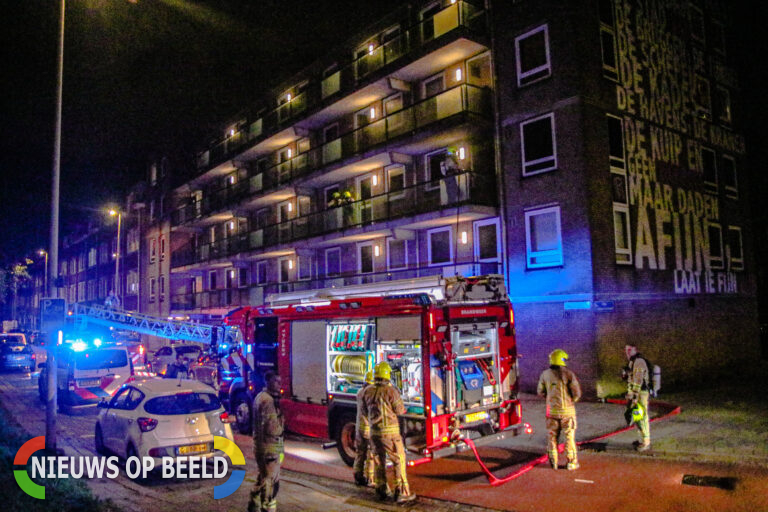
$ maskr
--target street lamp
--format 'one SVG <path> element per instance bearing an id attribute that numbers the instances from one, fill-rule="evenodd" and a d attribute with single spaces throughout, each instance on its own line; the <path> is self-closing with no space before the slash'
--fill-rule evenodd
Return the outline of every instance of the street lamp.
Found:
<path id="1" fill-rule="evenodd" d="M 115 257 L 115 282 L 114 287 L 115 297 L 119 300 L 120 293 L 119 286 L 120 281 L 119 278 L 119 264 L 121 252 L 120 243 L 121 228 L 121 224 L 122 212 L 113 208 L 108 210 L 108 214 L 113 217 L 117 215 L 117 245 Z"/>

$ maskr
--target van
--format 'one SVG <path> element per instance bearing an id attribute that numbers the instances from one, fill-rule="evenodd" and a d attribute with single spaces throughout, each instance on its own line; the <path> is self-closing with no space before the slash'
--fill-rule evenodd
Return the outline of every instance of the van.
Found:
<path id="1" fill-rule="evenodd" d="M 98 404 L 99 400 L 111 398 L 122 385 L 133 380 L 134 370 L 128 350 L 123 346 L 83 347 L 61 345 L 57 360 L 58 374 L 57 380 L 58 402 L 61 409 L 65 410 L 75 407 Z M 48 369 L 46 364 L 41 372 L 38 385 L 41 401 L 45 402 L 47 391 L 47 373 Z"/>

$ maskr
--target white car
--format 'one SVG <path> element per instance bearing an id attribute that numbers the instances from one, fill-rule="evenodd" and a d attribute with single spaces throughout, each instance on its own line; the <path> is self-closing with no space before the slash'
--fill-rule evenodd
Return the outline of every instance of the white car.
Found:
<path id="1" fill-rule="evenodd" d="M 202 349 L 199 345 L 183 344 L 185 345 L 177 344 L 162 347 L 155 352 L 152 358 L 151 365 L 152 371 L 158 374 L 164 374 L 168 365 L 176 363 L 177 354 L 188 359 L 190 363 L 195 361 L 202 355 Z"/>
<path id="2" fill-rule="evenodd" d="M 211 387 L 197 381 L 177 379 L 146 378 L 136 380 L 123 386 L 110 401 L 100 403 L 98 416 L 95 428 L 95 445 L 99 453 L 112 452 L 122 457 L 141 456 L 155 457 L 155 467 L 159 467 L 163 456 L 171 457 L 193 455 L 209 458 L 215 455 L 213 436 L 221 436 L 233 441 L 233 436 L 228 415 Z"/>

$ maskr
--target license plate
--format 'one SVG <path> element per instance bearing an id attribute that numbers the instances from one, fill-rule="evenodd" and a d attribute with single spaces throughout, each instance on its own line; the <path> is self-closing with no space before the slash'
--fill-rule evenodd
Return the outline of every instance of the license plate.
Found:
<path id="1" fill-rule="evenodd" d="M 488 413 L 485 411 L 482 411 L 469 414 L 464 417 L 464 423 L 471 423 L 483 420 L 488 417 Z"/>
<path id="2" fill-rule="evenodd" d="M 177 448 L 178 454 L 182 455 L 198 453 L 204 453 L 208 451 L 208 445 L 204 443 L 203 444 L 199 444 L 184 446 Z"/>
<path id="3" fill-rule="evenodd" d="M 26 359 L 26 356 L 14 356 L 14 359 L 17 361 L 21 361 Z"/>
<path id="4" fill-rule="evenodd" d="M 101 379 L 97 378 L 95 379 L 84 379 L 78 380 L 78 385 L 81 387 L 90 387 L 99 386 L 101 382 Z"/>

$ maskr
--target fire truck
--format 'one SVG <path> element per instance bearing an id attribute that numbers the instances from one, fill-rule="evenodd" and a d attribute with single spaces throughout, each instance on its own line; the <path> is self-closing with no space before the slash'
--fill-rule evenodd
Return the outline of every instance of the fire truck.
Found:
<path id="1" fill-rule="evenodd" d="M 283 379 L 281 406 L 288 431 L 312 437 L 333 440 L 344 462 L 353 464 L 357 391 L 362 387 L 365 374 L 382 360 L 391 364 L 393 384 L 400 390 L 407 410 L 400 418 L 403 437 L 412 463 L 427 461 L 468 449 L 462 438 L 471 438 L 477 446 L 519 433 L 522 427 L 518 385 L 514 315 L 501 275 L 450 278 L 435 277 L 269 296 L 265 306 L 246 307 L 230 312 L 224 323 L 238 327 L 244 338 L 246 350 L 253 362 L 248 396 L 232 402 L 234 415 L 250 417 L 251 396 L 260 390 L 264 370 L 275 369 Z"/>

